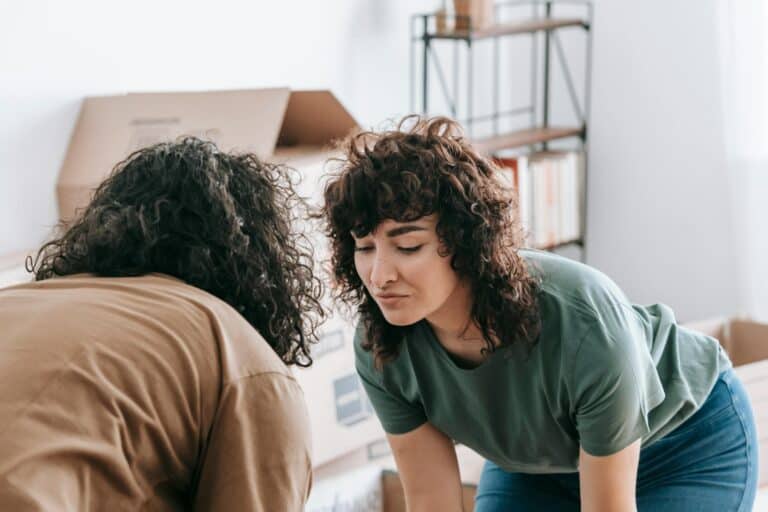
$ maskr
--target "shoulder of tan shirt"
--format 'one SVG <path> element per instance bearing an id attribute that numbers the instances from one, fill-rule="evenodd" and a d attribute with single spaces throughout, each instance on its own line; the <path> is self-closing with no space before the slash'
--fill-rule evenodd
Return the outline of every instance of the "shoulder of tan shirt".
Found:
<path id="1" fill-rule="evenodd" d="M 293 375 L 289 367 L 279 358 L 272 348 L 255 328 L 229 304 L 212 294 L 167 274 L 152 273 L 146 275 L 131 277 L 104 277 L 91 274 L 78 274 L 16 285 L 3 289 L 3 293 L 21 289 L 71 289 L 79 293 L 87 293 L 87 289 L 110 289 L 136 295 L 160 299 L 164 306 L 171 308 L 186 304 L 194 305 L 198 312 L 207 316 L 216 340 L 223 385 L 239 380 L 245 377 L 269 373 L 280 374 L 293 379 Z"/>

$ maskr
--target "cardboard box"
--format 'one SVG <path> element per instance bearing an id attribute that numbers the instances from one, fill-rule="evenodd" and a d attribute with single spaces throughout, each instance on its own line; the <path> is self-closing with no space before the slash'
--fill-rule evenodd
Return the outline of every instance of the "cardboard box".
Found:
<path id="1" fill-rule="evenodd" d="M 116 163 L 137 149 L 157 142 L 173 140 L 182 135 L 192 135 L 215 141 L 222 150 L 250 151 L 267 160 L 285 160 L 300 155 L 303 160 L 320 161 L 330 143 L 359 128 L 354 119 L 329 91 L 291 91 L 288 87 L 230 91 L 128 94 L 116 96 L 85 98 L 57 182 L 56 192 L 60 217 L 65 220 L 72 219 L 76 209 L 87 204 L 95 187 L 108 175 Z"/>
<path id="2" fill-rule="evenodd" d="M 308 369 L 295 369 L 294 374 L 303 389 L 309 411 L 313 440 L 313 466 L 318 467 L 361 449 L 384 436 L 384 432 L 374 412 L 355 370 L 353 346 L 354 322 L 337 315 L 330 318 L 323 326 L 319 344 L 313 350 L 314 365 Z"/>
<path id="3" fill-rule="evenodd" d="M 338 511 L 363 512 L 406 512 L 405 496 L 401 481 L 395 471 L 374 465 L 370 465 L 332 478 L 323 480 L 315 483 L 309 499 L 305 507 L 305 512 L 334 512 Z M 476 486 L 465 483 L 462 487 L 463 499 L 463 510 L 470 511 L 474 509 L 474 498 Z"/>
<path id="4" fill-rule="evenodd" d="M 454 0 L 454 10 L 456 18 L 455 23 L 455 31 L 465 31 L 469 29 L 478 30 L 487 28 L 494 24 L 494 0 Z"/>
<path id="5" fill-rule="evenodd" d="M 742 381 L 750 398 L 758 431 L 759 453 L 759 486 L 768 485 L 768 325 L 744 319 L 721 318 L 685 324 L 684 327 L 701 332 L 718 339 L 730 357 L 736 373 Z"/>

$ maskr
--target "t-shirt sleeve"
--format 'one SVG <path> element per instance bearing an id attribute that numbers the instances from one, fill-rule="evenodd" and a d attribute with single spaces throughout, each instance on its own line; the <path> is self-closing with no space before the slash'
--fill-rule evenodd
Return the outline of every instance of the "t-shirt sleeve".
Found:
<path id="1" fill-rule="evenodd" d="M 357 373 L 366 391 L 368 397 L 385 431 L 390 434 L 404 434 L 418 427 L 427 421 L 426 415 L 420 403 L 412 398 L 407 397 L 396 389 L 401 387 L 406 383 L 398 382 L 398 377 L 402 378 L 402 373 L 393 368 L 387 368 L 387 365 L 397 365 L 397 361 L 388 362 L 382 371 L 375 369 L 372 353 L 364 350 L 361 345 L 364 330 L 360 325 L 356 330 L 354 342 Z"/>
<path id="2" fill-rule="evenodd" d="M 280 373 L 268 372 L 239 379 L 223 388 L 216 415 L 202 459 L 194 509 L 201 511 L 235 510 L 302 511 L 311 486 L 310 434 L 308 418 L 301 389 L 292 377 Z"/>
<path id="3" fill-rule="evenodd" d="M 595 324 L 581 340 L 577 350 L 569 381 L 572 392 L 574 414 L 581 447 L 590 455 L 603 456 L 614 454 L 650 433 L 648 413 L 664 399 L 664 392 L 651 357 L 641 333 L 629 316 L 622 321 L 597 319 Z"/>

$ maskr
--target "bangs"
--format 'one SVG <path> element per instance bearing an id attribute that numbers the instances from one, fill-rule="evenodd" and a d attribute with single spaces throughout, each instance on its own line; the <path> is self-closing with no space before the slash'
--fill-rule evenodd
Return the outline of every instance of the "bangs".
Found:
<path id="1" fill-rule="evenodd" d="M 383 221 L 389 219 L 399 222 L 410 222 L 436 212 L 439 199 L 435 185 L 425 176 L 409 171 L 372 171 L 357 170 L 348 175 L 342 201 L 337 204 L 336 212 L 339 216 L 337 226 L 359 238 L 368 235 Z"/>

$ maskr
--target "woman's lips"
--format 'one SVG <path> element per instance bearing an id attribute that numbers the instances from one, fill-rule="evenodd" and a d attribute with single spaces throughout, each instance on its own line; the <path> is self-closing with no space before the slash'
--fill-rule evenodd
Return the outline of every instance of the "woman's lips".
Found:
<path id="1" fill-rule="evenodd" d="M 402 301 L 408 297 L 407 295 L 391 294 L 382 294 L 376 296 L 376 300 L 380 305 L 388 307 L 392 307 L 398 305 Z"/>

